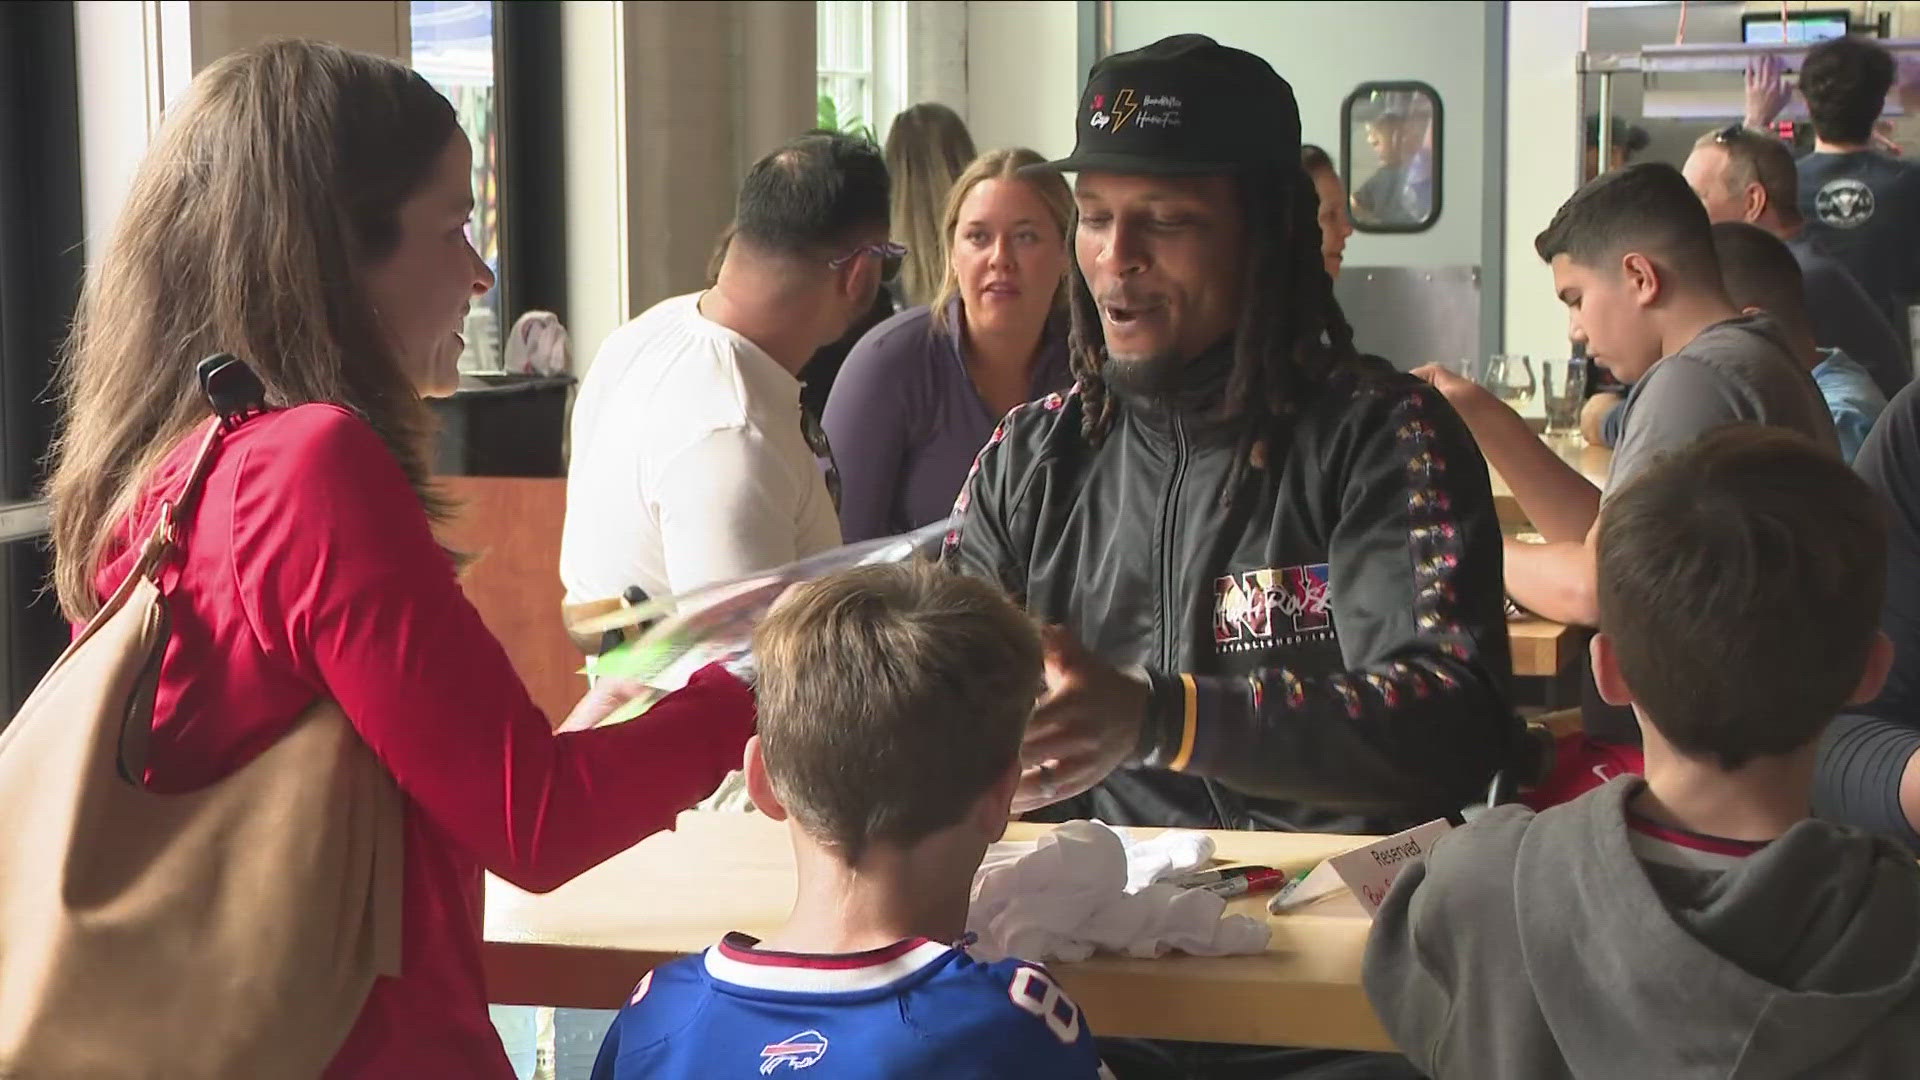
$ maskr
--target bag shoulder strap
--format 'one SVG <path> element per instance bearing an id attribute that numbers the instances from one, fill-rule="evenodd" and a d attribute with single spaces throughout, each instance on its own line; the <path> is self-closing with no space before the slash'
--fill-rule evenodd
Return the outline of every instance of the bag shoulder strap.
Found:
<path id="1" fill-rule="evenodd" d="M 246 363 L 226 352 L 203 359 L 197 367 L 198 380 L 217 417 L 204 436 L 185 484 L 177 497 L 162 503 L 159 517 L 144 543 L 140 557 L 128 579 L 152 578 L 178 548 L 178 526 L 191 519 L 222 436 L 256 413 L 266 411 L 264 385 Z"/>

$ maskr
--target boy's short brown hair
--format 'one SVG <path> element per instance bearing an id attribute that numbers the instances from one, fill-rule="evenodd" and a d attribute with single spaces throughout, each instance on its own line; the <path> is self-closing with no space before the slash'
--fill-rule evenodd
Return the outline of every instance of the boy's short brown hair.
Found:
<path id="1" fill-rule="evenodd" d="M 1676 749 L 1734 770 L 1755 757 L 1790 753 L 1815 739 L 1859 685 L 1879 623 L 1886 568 L 1885 518 L 1875 495 L 1834 453 L 1789 430 L 1736 424 L 1710 433 L 1693 445 L 1659 459 L 1608 501 L 1601 515 L 1597 550 L 1600 629 L 1612 639 L 1622 676 L 1649 720 Z"/>
<path id="2" fill-rule="evenodd" d="M 1620 256 L 1631 251 L 1641 252 L 1678 277 L 1686 288 L 1719 291 L 1720 269 L 1714 253 L 1709 220 L 1700 199 L 1677 169 L 1661 162 L 1644 162 L 1606 173 L 1582 185 L 1559 209 L 1535 241 L 1535 250 L 1544 263 L 1565 254 L 1571 262 L 1592 269 L 1616 272 Z"/>
<path id="3" fill-rule="evenodd" d="M 1013 764 L 1042 684 L 1042 652 L 1037 626 L 993 585 L 918 562 L 855 568 L 799 587 L 756 630 L 758 728 L 769 778 L 781 802 L 805 831 L 855 865 L 873 842 L 911 843 L 954 825 Z"/>

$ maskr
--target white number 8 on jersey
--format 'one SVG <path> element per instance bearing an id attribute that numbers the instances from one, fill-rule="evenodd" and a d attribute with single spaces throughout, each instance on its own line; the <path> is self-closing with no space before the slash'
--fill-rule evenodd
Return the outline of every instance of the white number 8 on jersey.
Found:
<path id="1" fill-rule="evenodd" d="M 1071 1045 L 1077 1041 L 1081 1030 L 1079 1009 L 1051 979 L 1046 973 L 1035 967 L 1021 966 L 1015 973 L 1009 985 L 1009 996 L 1013 1003 L 1043 1020 L 1061 1042 Z"/>

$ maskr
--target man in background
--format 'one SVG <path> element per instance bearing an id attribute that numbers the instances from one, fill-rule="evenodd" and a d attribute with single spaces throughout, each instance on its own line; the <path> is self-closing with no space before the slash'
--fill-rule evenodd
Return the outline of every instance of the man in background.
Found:
<path id="1" fill-rule="evenodd" d="M 889 242 L 889 179 L 883 161 L 871 143 L 843 135 L 810 135 L 794 140 L 753 165 L 739 193 L 735 231 L 712 289 L 664 300 L 608 337 L 583 382 L 572 420 L 572 455 L 560 568 L 572 619 L 612 604 L 631 587 L 657 598 L 786 563 L 838 545 L 840 539 L 824 437 L 803 420 L 799 374 L 816 350 L 838 338 L 867 310 L 899 249 Z"/>
<path id="2" fill-rule="evenodd" d="M 1805 304 L 1816 345 L 1844 352 L 1871 372 L 1882 393 L 1890 397 L 1911 380 L 1912 366 L 1902 337 L 1846 267 L 1815 248 L 1801 213 L 1799 176 L 1789 148 L 1782 141 L 1764 132 L 1735 124 L 1700 137 L 1682 170 L 1713 222 L 1744 222 L 1761 227 L 1784 242 L 1799 265 L 1805 286 Z"/>
<path id="3" fill-rule="evenodd" d="M 1811 242 L 1843 264 L 1873 297 L 1904 344 L 1911 339 L 1907 307 L 1920 299 L 1920 166 L 1881 152 L 1874 143 L 1875 127 L 1897 75 L 1894 60 L 1884 48 L 1862 37 L 1844 37 L 1820 44 L 1809 51 L 1800 71 L 1799 89 L 1806 102 L 1816 135 L 1814 152 L 1798 162 L 1800 208 Z M 1901 85 L 1903 98 L 1916 87 Z M 1772 119 L 1763 113 L 1748 121 Z"/>
<path id="4" fill-rule="evenodd" d="M 1394 227 L 1416 225 L 1431 213 L 1431 178 L 1422 174 L 1420 158 L 1426 131 L 1425 122 L 1398 110 L 1389 109 L 1366 124 L 1367 141 L 1378 160 L 1377 170 L 1356 189 L 1352 196 L 1352 212 L 1357 220 L 1373 226 Z"/>
<path id="5" fill-rule="evenodd" d="M 1645 129 L 1627 123 L 1617 116 L 1610 118 L 1611 136 L 1609 158 L 1605 169 L 1601 168 L 1599 145 L 1600 121 L 1598 115 L 1588 117 L 1585 126 L 1585 146 L 1583 181 L 1592 179 L 1604 171 L 1615 171 L 1624 167 L 1632 161 L 1634 155 L 1646 149 L 1651 137 Z"/>

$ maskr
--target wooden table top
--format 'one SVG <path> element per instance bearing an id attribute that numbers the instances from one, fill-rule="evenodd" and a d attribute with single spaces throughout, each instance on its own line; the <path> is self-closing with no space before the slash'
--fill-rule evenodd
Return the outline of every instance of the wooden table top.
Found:
<path id="1" fill-rule="evenodd" d="M 531 895 L 490 876 L 486 881 L 484 963 L 490 1002 L 616 1009 L 645 971 L 674 958 L 701 952 L 730 930 L 767 935 L 784 920 L 794 895 L 793 859 L 784 826 L 754 814 L 688 813 L 680 816 L 677 832 L 658 834 L 545 896 Z M 1343 894 L 1281 917 L 1265 915 L 1265 895 L 1237 898 L 1228 910 L 1268 918 L 1274 935 L 1264 955 L 1214 958 L 1177 955 L 1151 960 L 1099 956 L 1080 963 L 1049 965 L 1100 1034 L 1234 1043 L 1384 1050 L 1393 1048 L 1360 989 L 1360 965 L 1370 922 L 1355 900 Z M 1213 831 L 1220 859 L 1301 870 L 1366 840 L 1351 836 Z M 1007 839 L 1032 840 L 1051 826 L 1014 823 Z"/>

